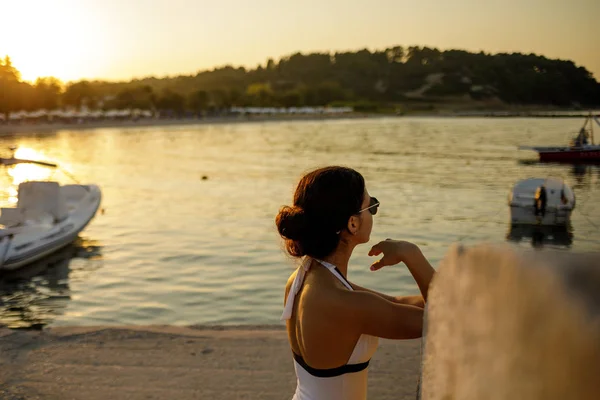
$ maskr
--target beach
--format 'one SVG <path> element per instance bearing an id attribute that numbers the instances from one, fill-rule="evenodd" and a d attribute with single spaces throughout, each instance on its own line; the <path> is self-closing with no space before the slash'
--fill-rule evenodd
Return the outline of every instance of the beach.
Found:
<path id="1" fill-rule="evenodd" d="M 42 331 L 0 329 L 0 398 L 7 400 L 77 400 L 200 399 L 291 399 L 296 385 L 292 358 L 284 329 L 280 326 L 207 327 L 141 326 L 99 327 L 66 327 L 48 328 Z M 369 398 L 384 400 L 414 399 L 419 372 L 420 340 L 399 341 L 381 340 L 379 349 L 371 361 L 369 369 Z"/>

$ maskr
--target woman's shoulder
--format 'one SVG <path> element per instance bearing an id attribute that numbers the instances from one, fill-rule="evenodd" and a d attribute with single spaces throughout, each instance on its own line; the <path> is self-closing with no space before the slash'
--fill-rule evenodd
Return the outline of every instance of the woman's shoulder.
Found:
<path id="1" fill-rule="evenodd" d="M 287 281 L 285 286 L 286 292 L 287 293 L 291 287 L 297 275 L 298 271 L 296 270 L 294 270 L 290 275 Z"/>
<path id="2" fill-rule="evenodd" d="M 318 309 L 325 307 L 329 309 L 335 309 L 348 307 L 349 303 L 353 301 L 352 297 L 353 292 L 349 290 L 340 282 L 335 279 L 331 279 L 328 272 L 318 277 L 318 273 L 312 274 L 306 278 L 301 293 L 301 301 L 303 305 L 309 307 L 313 305 Z"/>

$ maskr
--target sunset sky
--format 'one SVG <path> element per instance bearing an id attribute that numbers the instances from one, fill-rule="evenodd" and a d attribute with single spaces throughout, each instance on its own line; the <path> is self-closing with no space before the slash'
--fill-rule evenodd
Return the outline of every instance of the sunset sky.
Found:
<path id="1" fill-rule="evenodd" d="M 87 79 L 127 80 L 136 77 L 188 74 L 226 64 L 254 67 L 271 57 L 275 59 L 299 51 L 303 52 L 369 49 L 382 49 L 395 45 L 414 45 L 436 47 L 440 49 L 460 48 L 472 51 L 537 53 L 552 58 L 570 59 L 591 71 L 600 81 L 600 0 L 594 0 L 452 0 L 407 1 L 403 0 L 307 0 L 300 2 L 265 0 L 210 0 L 1 0 L 0 55 L 9 55 L 25 80 L 33 80 L 39 76 L 55 76 L 65 81 Z"/>

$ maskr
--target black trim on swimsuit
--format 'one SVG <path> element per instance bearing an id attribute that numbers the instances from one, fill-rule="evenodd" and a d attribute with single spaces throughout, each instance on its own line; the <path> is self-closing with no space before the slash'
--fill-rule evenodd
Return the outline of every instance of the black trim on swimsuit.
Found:
<path id="1" fill-rule="evenodd" d="M 339 274 L 342 279 L 351 287 L 352 287 L 352 286 L 349 281 L 348 281 L 337 267 L 334 267 L 334 268 Z"/>
<path id="2" fill-rule="evenodd" d="M 326 378 L 339 376 L 343 375 L 347 373 L 352 373 L 359 372 L 366 369 L 368 367 L 370 360 L 363 363 L 355 364 L 347 364 L 339 367 L 328 369 L 316 369 L 308 366 L 302 357 L 294 352 L 292 352 L 293 356 L 296 361 L 300 365 L 310 374 L 316 377 Z"/>

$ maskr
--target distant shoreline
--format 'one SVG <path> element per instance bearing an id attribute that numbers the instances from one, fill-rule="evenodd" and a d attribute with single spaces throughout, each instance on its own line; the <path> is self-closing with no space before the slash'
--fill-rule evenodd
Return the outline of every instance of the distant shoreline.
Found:
<path id="1" fill-rule="evenodd" d="M 586 112 L 571 112 L 567 111 L 561 112 L 505 111 L 484 111 L 446 112 L 442 111 L 424 112 L 410 112 L 405 114 L 383 113 L 360 113 L 336 114 L 301 115 L 273 115 L 208 117 L 204 118 L 158 119 L 153 118 L 134 120 L 112 120 L 65 123 L 33 123 L 11 124 L 0 124 L 0 137 L 27 134 L 49 133 L 64 130 L 76 131 L 109 128 L 134 128 L 180 126 L 186 126 L 212 124 L 260 122 L 312 121 L 358 119 L 379 118 L 426 117 L 449 118 L 584 118 Z"/>
<path id="2" fill-rule="evenodd" d="M 38 123 L 10 124 L 0 125 L 0 137 L 32 133 L 32 134 L 43 133 L 48 133 L 63 130 L 89 130 L 107 128 L 136 128 L 153 127 L 184 126 L 216 124 L 281 121 L 313 121 L 328 120 L 351 119 L 360 119 L 384 116 L 382 115 L 373 115 L 354 113 L 353 114 L 325 115 L 295 115 L 273 116 L 254 116 L 250 117 L 240 116 L 225 116 L 221 117 L 157 119 L 153 118 L 134 120 L 117 120 L 89 121 L 78 123 Z"/>

